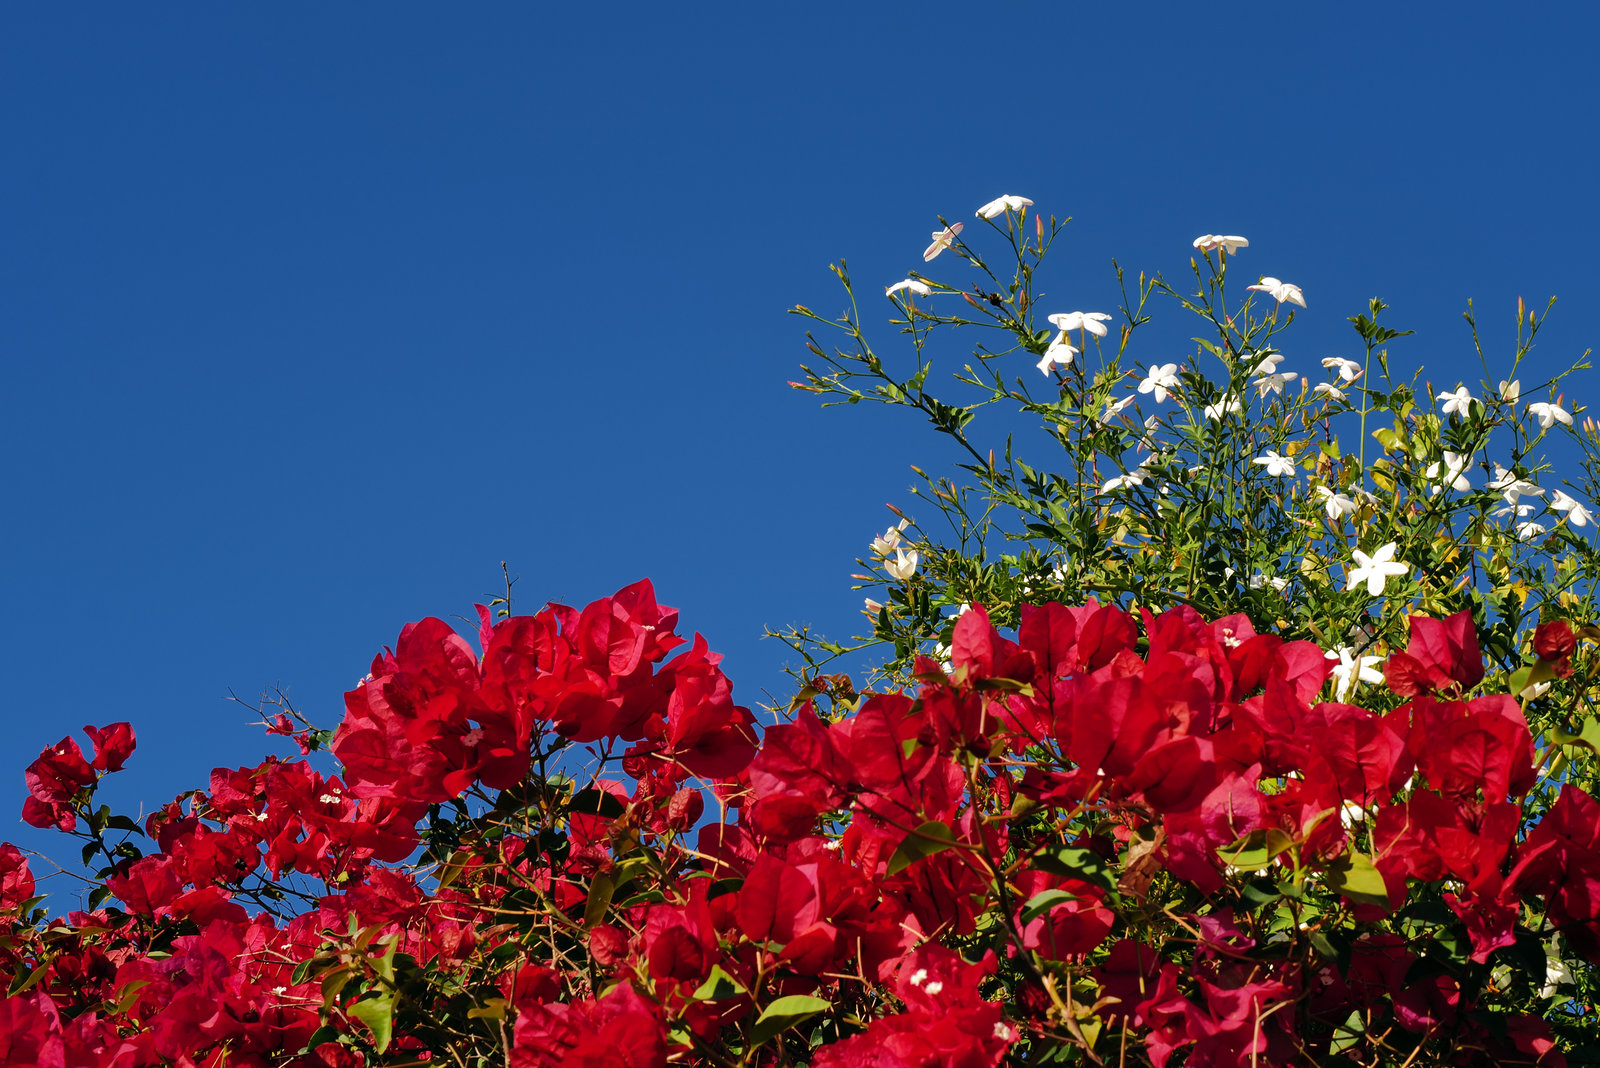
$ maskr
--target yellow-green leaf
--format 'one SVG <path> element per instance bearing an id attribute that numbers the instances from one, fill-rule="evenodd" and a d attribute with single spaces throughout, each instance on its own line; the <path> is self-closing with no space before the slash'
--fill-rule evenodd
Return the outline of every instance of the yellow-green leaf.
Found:
<path id="1" fill-rule="evenodd" d="M 832 1008 L 831 1002 L 810 995 L 791 995 L 777 999 L 765 1008 L 757 1020 L 752 1035 L 752 1042 L 758 1045 L 787 1029 Z"/>
<path id="2" fill-rule="evenodd" d="M 938 821 L 928 821 L 912 831 L 896 850 L 887 863 L 887 874 L 893 876 L 918 860 L 954 847 L 958 843 L 948 825 Z"/>

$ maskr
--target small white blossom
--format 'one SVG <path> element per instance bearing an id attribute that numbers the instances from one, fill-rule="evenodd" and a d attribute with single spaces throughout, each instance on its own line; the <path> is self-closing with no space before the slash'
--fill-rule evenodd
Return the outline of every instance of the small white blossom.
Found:
<path id="1" fill-rule="evenodd" d="M 1281 353 L 1269 353 L 1262 358 L 1252 371 L 1252 374 L 1264 376 L 1272 374 L 1285 358 Z"/>
<path id="2" fill-rule="evenodd" d="M 1134 396 L 1130 395 L 1115 401 L 1108 401 L 1106 410 L 1104 414 L 1096 417 L 1096 422 L 1103 426 L 1108 425 L 1114 418 L 1134 401 Z"/>
<path id="3" fill-rule="evenodd" d="M 885 557 L 891 552 L 900 546 L 902 542 L 902 533 L 909 524 L 909 520 L 902 518 L 899 523 L 887 529 L 883 535 L 873 539 L 871 546 L 874 553 L 881 557 Z"/>
<path id="4" fill-rule="evenodd" d="M 884 565 L 885 572 L 898 581 L 907 581 L 916 571 L 920 557 L 916 550 L 907 551 L 903 549 L 897 549 L 893 561 L 885 560 Z"/>
<path id="5" fill-rule="evenodd" d="M 1435 462 L 1426 469 L 1425 474 L 1427 478 L 1437 481 L 1459 492 L 1464 492 L 1472 489 L 1470 482 L 1463 473 L 1470 460 L 1470 456 L 1444 450 L 1442 461 Z M 1436 494 L 1440 490 L 1437 486 L 1431 491 Z"/>
<path id="6" fill-rule="evenodd" d="M 1541 429 L 1549 430 L 1556 422 L 1571 426 L 1573 422 L 1572 416 L 1557 403 L 1532 402 L 1527 405 L 1527 411 L 1537 419 Z"/>
<path id="7" fill-rule="evenodd" d="M 1231 413 L 1236 414 L 1242 412 L 1242 404 L 1238 397 L 1230 397 L 1225 400 L 1205 406 L 1203 413 L 1206 418 L 1211 421 L 1220 421 L 1227 415 Z"/>
<path id="8" fill-rule="evenodd" d="M 1335 699 L 1342 702 L 1348 701 L 1360 683 L 1376 684 L 1383 682 L 1383 674 L 1376 668 L 1384 659 L 1380 656 L 1356 656 L 1353 648 L 1345 646 L 1324 654 L 1328 659 L 1337 661 L 1330 673 L 1335 682 Z"/>
<path id="9" fill-rule="evenodd" d="M 1509 505 L 1496 510 L 1491 514 L 1498 519 L 1514 515 L 1519 519 L 1529 517 L 1535 510 L 1533 505 L 1521 504 L 1519 505 Z"/>
<path id="10" fill-rule="evenodd" d="M 1013 1032 L 1003 1021 L 997 1021 L 994 1025 L 993 1032 L 994 1037 L 1005 1042 L 1009 1042 L 1013 1040 Z"/>
<path id="11" fill-rule="evenodd" d="M 1047 320 L 1064 333 L 1076 330 L 1085 330 L 1099 337 L 1106 337 L 1109 329 L 1103 324 L 1112 319 L 1111 315 L 1104 313 L 1088 313 L 1080 311 L 1076 312 L 1051 314 Z"/>
<path id="12" fill-rule="evenodd" d="M 1248 580 L 1248 586 L 1252 589 L 1259 589 L 1269 585 L 1277 591 L 1282 592 L 1287 589 L 1290 581 L 1281 577 L 1270 577 L 1257 573 Z"/>
<path id="13" fill-rule="evenodd" d="M 915 986 L 920 986 L 928 979 L 928 971 L 924 968 L 918 968 L 909 978 L 910 985 Z"/>
<path id="14" fill-rule="evenodd" d="M 1250 383 L 1257 389 L 1259 397 L 1265 399 L 1269 393 L 1281 395 L 1285 386 L 1294 381 L 1299 376 L 1293 372 L 1285 372 L 1276 374 L 1269 374 Z"/>
<path id="15" fill-rule="evenodd" d="M 1495 465 L 1495 478 L 1488 484 L 1488 488 L 1500 491 L 1510 507 L 1516 507 L 1522 496 L 1537 497 L 1544 495 L 1543 489 L 1528 481 L 1520 479 L 1499 465 Z"/>
<path id="16" fill-rule="evenodd" d="M 1202 251 L 1211 251 L 1220 249 L 1229 255 L 1237 254 L 1238 250 L 1249 245 L 1249 240 L 1236 235 L 1221 235 L 1205 234 L 1194 239 L 1193 248 Z"/>
<path id="17" fill-rule="evenodd" d="M 1305 308 L 1306 304 L 1300 287 L 1292 284 L 1282 282 L 1277 278 L 1269 276 L 1263 276 L 1258 284 L 1247 287 L 1247 289 L 1264 292 L 1271 296 L 1279 303 L 1288 302 Z"/>
<path id="18" fill-rule="evenodd" d="M 1368 812 L 1359 802 L 1347 801 L 1343 803 L 1341 814 L 1341 821 L 1347 830 L 1353 829 L 1355 824 L 1364 822 L 1368 816 Z"/>
<path id="19" fill-rule="evenodd" d="M 1141 467 L 1124 475 L 1114 477 L 1105 482 L 1097 492 L 1101 495 L 1106 495 L 1125 486 L 1141 486 L 1150 474 Z"/>
<path id="20" fill-rule="evenodd" d="M 1078 354 L 1080 350 L 1064 341 L 1064 335 L 1059 335 L 1052 342 L 1036 365 L 1041 372 L 1048 375 L 1053 365 L 1066 366 L 1072 364 L 1074 356 Z"/>
<path id="21" fill-rule="evenodd" d="M 1548 998 L 1556 995 L 1561 984 L 1574 984 L 1574 976 L 1560 956 L 1552 945 L 1546 957 L 1546 970 L 1545 983 L 1540 993 L 1540 998 Z"/>
<path id="22" fill-rule="evenodd" d="M 1527 521 L 1516 524 L 1516 529 L 1519 540 L 1530 541 L 1544 533 L 1547 529 L 1542 525 L 1533 521 Z"/>
<path id="23" fill-rule="evenodd" d="M 1344 515 L 1351 514 L 1358 510 L 1359 506 L 1355 500 L 1346 494 L 1336 492 L 1324 485 L 1318 485 L 1314 487 L 1319 499 L 1323 504 L 1330 520 L 1338 521 Z"/>
<path id="24" fill-rule="evenodd" d="M 886 288 L 886 296 L 890 296 L 902 290 L 908 290 L 913 293 L 922 296 L 930 296 L 931 288 L 924 282 L 911 278 L 907 278 Z"/>
<path id="25" fill-rule="evenodd" d="M 936 996 L 942 992 L 943 986 L 942 981 L 935 980 L 927 983 L 924 987 L 925 992 L 930 996 Z"/>
<path id="26" fill-rule="evenodd" d="M 1514 405 L 1520 397 L 1520 380 L 1513 380 L 1509 382 L 1502 380 L 1499 384 L 1500 393 L 1505 402 Z"/>
<path id="27" fill-rule="evenodd" d="M 1281 455 L 1274 450 L 1267 450 L 1260 456 L 1255 458 L 1250 462 L 1264 466 L 1266 475 L 1276 477 L 1293 477 L 1298 469 L 1292 459 Z"/>
<path id="28" fill-rule="evenodd" d="M 318 799 L 320 803 L 329 804 L 338 804 L 342 799 L 335 793 L 323 793 Z"/>
<path id="29" fill-rule="evenodd" d="M 866 598 L 864 601 L 864 611 L 875 618 L 884 608 L 883 604 L 871 598 Z"/>
<path id="30" fill-rule="evenodd" d="M 1015 195 L 1003 195 L 979 207 L 976 213 L 977 217 L 987 219 L 993 219 L 1008 211 L 1020 212 L 1025 206 L 1032 206 L 1034 202 L 1030 199 Z"/>
<path id="31" fill-rule="evenodd" d="M 1551 496 L 1550 507 L 1555 510 L 1568 513 L 1568 519 L 1573 527 L 1583 527 L 1594 519 L 1594 514 L 1578 501 L 1561 491 L 1553 491 Z"/>
<path id="32" fill-rule="evenodd" d="M 1376 597 L 1382 594 L 1388 578 L 1403 576 L 1411 565 L 1393 560 L 1398 546 L 1392 542 L 1383 546 L 1370 556 L 1358 549 L 1352 552 L 1355 567 L 1347 567 L 1346 591 L 1354 590 L 1365 581 L 1370 596 Z"/>
<path id="33" fill-rule="evenodd" d="M 1171 392 L 1175 392 L 1179 384 L 1176 374 L 1177 364 L 1169 363 L 1151 367 L 1146 377 L 1138 387 L 1138 393 L 1152 393 L 1156 403 L 1164 403 Z"/>
<path id="34" fill-rule="evenodd" d="M 923 257 L 925 261 L 930 261 L 946 249 L 952 247 L 953 243 L 964 228 L 964 223 L 956 222 L 943 230 L 932 234 L 932 242 L 925 251 Z"/>
<path id="35" fill-rule="evenodd" d="M 1461 384 L 1456 392 L 1443 392 L 1439 397 L 1443 414 L 1457 414 L 1463 418 L 1468 418 L 1470 414 L 1470 406 L 1475 400 L 1465 386 Z"/>
<path id="36" fill-rule="evenodd" d="M 1328 383 L 1319 383 L 1312 389 L 1313 395 L 1320 395 L 1328 397 L 1332 401 L 1342 401 L 1346 398 L 1344 392 L 1336 387 Z"/>
<path id="37" fill-rule="evenodd" d="M 1362 365 L 1357 361 L 1342 357 L 1328 357 L 1321 361 L 1322 367 L 1330 369 L 1336 369 L 1341 380 L 1346 383 L 1354 382 L 1362 373 Z"/>

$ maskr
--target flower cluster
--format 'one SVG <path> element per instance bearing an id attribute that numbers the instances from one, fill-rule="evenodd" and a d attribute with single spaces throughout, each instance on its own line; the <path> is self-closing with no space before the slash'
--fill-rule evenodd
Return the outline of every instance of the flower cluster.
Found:
<path id="1" fill-rule="evenodd" d="M 99 776 L 119 768 L 135 745 L 127 723 L 96 730 L 93 763 L 62 742 L 29 768 L 30 819 L 74 827 L 107 853 L 99 908 L 46 921 L 26 858 L 0 845 L 0 971 L 12 984 L 0 1012 L 5 1063 L 99 1068 L 178 1064 L 334 1068 L 461 1055 L 514 1066 L 808 1063 L 818 1068 L 931 1065 L 957 1068 L 1078 1058 L 1237 1066 L 1303 1063 L 1372 1043 L 1415 1058 L 1467 1047 L 1517 1063 L 1563 1064 L 1548 1022 L 1508 1008 L 1508 991 L 1562 984 L 1600 956 L 1600 804 L 1571 784 L 1538 819 L 1526 806 L 1542 761 L 1514 698 L 1473 692 L 1485 675 L 1470 618 L 1413 618 L 1411 642 L 1384 665 L 1388 688 L 1405 702 L 1385 714 L 1320 696 L 1338 671 L 1315 645 L 1259 633 L 1240 615 L 1208 622 L 1188 608 L 1135 615 L 1105 604 L 1031 606 L 1008 638 L 978 605 L 955 616 L 948 668 L 919 659 L 914 690 L 849 698 L 819 679 L 759 742 L 703 640 L 685 643 L 645 582 L 588 606 L 482 623 L 481 654 L 437 619 L 409 625 L 354 692 L 333 744 L 344 775 L 325 779 L 300 760 L 226 770 L 138 825 L 92 806 Z M 1570 676 L 1577 640 L 1567 625 L 1541 629 L 1533 669 Z M 552 766 L 583 747 L 599 758 L 582 784 Z"/>

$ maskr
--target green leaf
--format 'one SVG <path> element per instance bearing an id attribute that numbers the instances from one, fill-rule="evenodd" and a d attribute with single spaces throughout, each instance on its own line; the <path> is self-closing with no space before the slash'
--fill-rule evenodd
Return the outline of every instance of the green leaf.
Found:
<path id="1" fill-rule="evenodd" d="M 1254 830 L 1233 843 L 1218 850 L 1218 857 L 1226 864 L 1241 871 L 1255 871 L 1265 869 L 1276 856 L 1292 848 L 1293 840 L 1288 834 L 1275 828 Z"/>
<path id="2" fill-rule="evenodd" d="M 1025 924 L 1041 915 L 1050 911 L 1054 906 L 1076 900 L 1077 896 L 1061 889 L 1053 889 L 1044 891 L 1031 897 L 1021 910 L 1020 919 Z"/>
<path id="3" fill-rule="evenodd" d="M 323 977 L 321 983 L 321 991 L 323 999 L 322 1008 L 324 1012 L 328 1011 L 337 999 L 340 992 L 353 976 L 353 970 L 348 966 L 342 966 L 326 973 Z"/>
<path id="4" fill-rule="evenodd" d="M 1036 856 L 1033 866 L 1050 874 L 1081 879 L 1099 884 L 1109 890 L 1115 888 L 1117 879 L 1115 874 L 1104 859 L 1089 849 L 1077 847 L 1060 847 Z"/>
<path id="5" fill-rule="evenodd" d="M 715 1001 L 726 1000 L 746 993 L 745 987 L 724 971 L 720 965 L 715 965 L 706 980 L 690 996 L 696 1001 Z"/>
<path id="6" fill-rule="evenodd" d="M 1600 720 L 1591 715 L 1584 720 L 1578 732 L 1571 733 L 1559 728 L 1552 728 L 1549 733 L 1555 744 L 1585 746 L 1600 755 Z"/>
<path id="7" fill-rule="evenodd" d="M 610 905 L 616 889 L 616 881 L 610 873 L 600 872 L 595 875 L 591 883 L 584 916 L 584 924 L 586 928 L 593 928 L 603 919 Z"/>
<path id="8" fill-rule="evenodd" d="M 589 788 L 578 792 L 573 797 L 569 805 L 570 812 L 594 815 L 612 819 L 622 816 L 626 807 L 624 802 L 613 794 L 597 788 Z"/>
<path id="9" fill-rule="evenodd" d="M 950 828 L 944 823 L 937 821 L 928 821 L 917 828 L 901 843 L 887 863 L 887 875 L 893 876 L 918 860 L 951 848 L 958 844 Z"/>
<path id="10" fill-rule="evenodd" d="M 392 993 L 386 992 L 376 997 L 355 1003 L 346 1010 L 347 1014 L 360 1020 L 370 1028 L 373 1034 L 376 1052 L 381 1055 L 386 1049 L 392 1037 L 394 1001 Z"/>
<path id="11" fill-rule="evenodd" d="M 485 1005 L 469 1009 L 467 1015 L 468 1019 L 491 1019 L 500 1020 L 505 1018 L 507 1005 L 506 999 L 500 998 L 491 998 L 486 1001 Z"/>
<path id="12" fill-rule="evenodd" d="M 832 1004 L 823 999 L 807 995 L 791 995 L 776 999 L 764 1009 L 756 1022 L 751 1036 L 753 1044 L 758 1045 L 787 1029 L 832 1008 Z"/>
<path id="13" fill-rule="evenodd" d="M 1343 895 L 1356 903 L 1389 906 L 1386 884 L 1370 858 L 1362 854 L 1351 852 L 1341 858 L 1341 862 L 1328 872 L 1327 884 L 1330 889 Z"/>

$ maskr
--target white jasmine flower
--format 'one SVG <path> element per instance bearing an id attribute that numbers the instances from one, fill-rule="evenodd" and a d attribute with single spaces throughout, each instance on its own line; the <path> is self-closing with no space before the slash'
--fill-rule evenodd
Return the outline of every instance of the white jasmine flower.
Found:
<path id="1" fill-rule="evenodd" d="M 1318 485 L 1313 488 L 1318 496 L 1319 501 L 1323 503 L 1329 519 L 1335 521 L 1339 520 L 1342 516 L 1356 512 L 1359 506 L 1355 500 L 1349 496 L 1342 493 L 1337 493 L 1325 485 Z"/>
<path id="2" fill-rule="evenodd" d="M 1264 292 L 1271 296 L 1279 303 L 1288 302 L 1305 308 L 1306 304 L 1300 287 L 1292 284 L 1282 282 L 1277 278 L 1269 276 L 1263 276 L 1258 284 L 1247 287 L 1247 289 Z"/>
<path id="3" fill-rule="evenodd" d="M 1211 421 L 1220 421 L 1227 415 L 1231 413 L 1236 414 L 1242 412 L 1242 404 L 1238 397 L 1230 397 L 1225 400 L 1205 406 L 1203 413 L 1206 418 Z"/>
<path id="4" fill-rule="evenodd" d="M 1102 426 L 1106 426 L 1122 411 L 1132 403 L 1135 399 L 1132 394 L 1115 401 L 1108 401 L 1106 410 L 1104 414 L 1096 417 L 1096 422 Z"/>
<path id="5" fill-rule="evenodd" d="M 925 261 L 930 261 L 952 245 L 965 226 L 962 222 L 956 222 L 943 230 L 932 234 L 932 242 L 925 251 L 923 257 Z"/>
<path id="6" fill-rule="evenodd" d="M 1557 995 L 1560 984 L 1571 984 L 1575 981 L 1572 973 L 1558 954 L 1552 944 L 1546 958 L 1546 970 L 1545 983 L 1540 993 L 1540 998 L 1548 998 Z"/>
<path id="7" fill-rule="evenodd" d="M 883 604 L 871 598 L 866 598 L 864 601 L 864 611 L 871 616 L 875 618 L 884 608 Z"/>
<path id="8" fill-rule="evenodd" d="M 1253 459 L 1252 463 L 1264 466 L 1266 475 L 1276 477 L 1293 477 L 1297 471 L 1294 461 L 1288 457 L 1282 456 L 1274 450 L 1267 450 L 1260 456 Z"/>
<path id="9" fill-rule="evenodd" d="M 1281 577 L 1268 577 L 1259 573 L 1252 576 L 1247 582 L 1250 589 L 1259 589 L 1268 585 L 1280 592 L 1286 590 L 1290 582 L 1286 579 Z"/>
<path id="10" fill-rule="evenodd" d="M 1259 397 L 1265 399 L 1269 393 L 1281 395 L 1286 385 L 1294 381 L 1299 376 L 1293 372 L 1286 372 L 1277 374 L 1269 374 L 1250 383 L 1257 389 Z"/>
<path id="11" fill-rule="evenodd" d="M 1359 802 L 1347 801 L 1343 803 L 1341 814 L 1341 820 L 1346 830 L 1352 830 L 1355 824 L 1365 821 L 1368 814 L 1366 809 Z"/>
<path id="12" fill-rule="evenodd" d="M 1357 361 L 1341 357 L 1326 357 L 1321 362 L 1322 366 L 1329 369 L 1336 369 L 1341 380 L 1346 383 L 1353 382 L 1362 375 L 1362 365 Z"/>
<path id="13" fill-rule="evenodd" d="M 886 288 L 886 297 L 902 290 L 908 290 L 916 295 L 927 296 L 931 295 L 931 288 L 924 282 L 909 277 Z"/>
<path id="14" fill-rule="evenodd" d="M 1501 380 L 1499 384 L 1500 393 L 1505 402 L 1514 405 L 1520 397 L 1520 380 L 1513 380 L 1509 382 Z"/>
<path id="15" fill-rule="evenodd" d="M 1550 507 L 1555 510 L 1568 513 L 1568 519 L 1573 527 L 1583 527 L 1594 519 L 1594 515 L 1578 501 L 1561 491 L 1557 490 L 1552 493 Z"/>
<path id="16" fill-rule="evenodd" d="M 1221 235 L 1205 234 L 1194 239 L 1193 248 L 1202 251 L 1211 251 L 1220 249 L 1229 255 L 1237 254 L 1238 250 L 1249 245 L 1249 240 L 1236 235 Z"/>
<path id="17" fill-rule="evenodd" d="M 1475 400 L 1464 385 L 1460 385 L 1457 391 L 1442 393 L 1439 397 L 1443 414 L 1457 414 L 1463 418 L 1468 418 L 1470 414 L 1470 406 Z"/>
<path id="18" fill-rule="evenodd" d="M 1342 401 L 1346 398 L 1344 392 L 1336 387 L 1328 383 L 1319 383 L 1312 389 L 1313 395 L 1320 395 L 1328 397 L 1332 401 Z"/>
<path id="19" fill-rule="evenodd" d="M 1426 469 L 1425 476 L 1446 485 L 1459 492 L 1464 492 L 1472 489 L 1470 482 L 1463 473 L 1470 460 L 1470 456 L 1458 454 L 1445 449 L 1442 461 L 1435 462 Z M 1437 486 L 1431 491 L 1436 494 L 1440 490 Z"/>
<path id="20" fill-rule="evenodd" d="M 1348 701 L 1360 683 L 1376 684 L 1383 682 L 1383 674 L 1376 668 L 1383 658 L 1379 656 L 1356 656 L 1352 647 L 1344 646 L 1324 654 L 1328 659 L 1339 661 L 1329 672 L 1335 681 L 1335 699 L 1341 702 Z"/>
<path id="21" fill-rule="evenodd" d="M 893 561 L 885 560 L 884 565 L 885 572 L 898 581 L 907 581 L 916 571 L 920 557 L 916 550 L 907 551 L 903 549 L 897 549 Z"/>
<path id="22" fill-rule="evenodd" d="M 1071 364 L 1075 355 L 1079 353 L 1078 349 L 1064 341 L 1064 335 L 1059 335 L 1052 342 L 1036 365 L 1041 372 L 1048 375 L 1053 365 L 1067 366 Z"/>
<path id="23" fill-rule="evenodd" d="M 1352 552 L 1355 567 L 1347 567 L 1346 591 L 1354 590 L 1365 581 L 1370 597 L 1381 596 L 1388 578 L 1402 576 L 1409 570 L 1410 564 L 1394 561 L 1397 544 L 1392 542 L 1383 546 L 1370 556 L 1358 549 Z"/>
<path id="24" fill-rule="evenodd" d="M 1496 510 L 1491 514 L 1498 519 L 1513 515 L 1519 518 L 1525 518 L 1533 513 L 1534 505 L 1510 505 Z"/>
<path id="25" fill-rule="evenodd" d="M 1527 521 L 1516 524 L 1516 531 L 1520 541 L 1530 541 L 1544 533 L 1547 529 L 1542 525 L 1533 521 Z"/>
<path id="26" fill-rule="evenodd" d="M 1264 376 L 1272 374 L 1285 358 L 1282 354 L 1274 353 L 1269 353 L 1262 358 L 1252 371 L 1252 374 Z"/>
<path id="27" fill-rule="evenodd" d="M 1138 393 L 1152 393 L 1156 403 L 1163 403 L 1178 387 L 1179 383 L 1176 375 L 1177 363 L 1168 363 L 1151 367 L 1145 378 L 1138 387 Z"/>
<path id="28" fill-rule="evenodd" d="M 887 529 L 883 535 L 872 540 L 871 547 L 872 551 L 880 557 L 886 557 L 902 544 L 902 532 L 909 526 L 909 520 L 902 518 L 899 523 Z"/>
<path id="29" fill-rule="evenodd" d="M 1097 493 L 1105 495 L 1125 486 L 1141 486 L 1150 474 L 1141 467 L 1121 476 L 1114 477 L 1105 482 Z"/>
<path id="30" fill-rule="evenodd" d="M 1573 422 L 1572 416 L 1557 403 L 1532 402 L 1527 405 L 1527 411 L 1537 419 L 1541 428 L 1547 430 L 1551 428 L 1557 422 L 1570 426 Z"/>
<path id="31" fill-rule="evenodd" d="M 1520 479 L 1499 465 L 1495 465 L 1495 478 L 1488 484 L 1488 488 L 1500 491 L 1510 507 L 1517 507 L 1520 498 L 1524 496 L 1537 497 L 1544 495 L 1543 489 L 1528 481 Z"/>
<path id="32" fill-rule="evenodd" d="M 1035 203 L 1030 199 L 1015 195 L 1002 195 L 978 208 L 976 214 L 980 218 L 993 219 L 1008 211 L 1020 212 L 1025 206 L 1031 206 Z"/>
<path id="33" fill-rule="evenodd" d="M 1103 324 L 1112 318 L 1109 314 L 1101 313 L 1072 312 L 1051 314 L 1047 320 L 1064 334 L 1074 330 L 1085 330 L 1099 337 L 1106 337 L 1109 329 Z"/>

